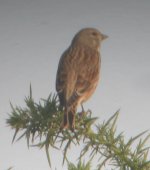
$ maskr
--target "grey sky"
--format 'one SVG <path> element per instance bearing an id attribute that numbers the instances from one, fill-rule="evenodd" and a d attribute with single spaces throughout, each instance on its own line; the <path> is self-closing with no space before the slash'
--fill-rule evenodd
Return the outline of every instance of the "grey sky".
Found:
<path id="1" fill-rule="evenodd" d="M 102 58 L 101 79 L 98 87 L 94 95 L 85 105 L 86 109 L 90 108 L 93 112 L 93 116 L 99 116 L 101 122 L 111 116 L 117 109 L 121 108 L 120 116 L 118 122 L 118 132 L 123 131 L 127 138 L 133 136 L 142 131 L 150 128 L 149 122 L 150 114 L 150 21 L 150 0 L 91 0 L 54 0 L 0 0 L 0 132 L 1 136 L 0 147 L 0 169 L 5 169 L 13 165 L 15 170 L 47 170 L 49 169 L 44 150 L 39 150 L 35 148 L 27 150 L 25 139 L 12 145 L 11 142 L 13 131 L 6 127 L 5 120 L 10 111 L 9 100 L 14 104 L 24 106 L 24 96 L 28 94 L 30 81 L 32 84 L 33 92 L 35 99 L 46 98 L 50 92 L 55 92 L 55 78 L 59 59 L 64 50 L 68 47 L 75 33 L 82 28 L 87 27 L 95 27 L 110 37 L 102 44 L 101 51 Z M 52 152 L 54 163 L 58 169 L 61 169 L 61 157 L 58 152 Z M 72 161 L 76 153 L 76 148 L 71 152 Z"/>

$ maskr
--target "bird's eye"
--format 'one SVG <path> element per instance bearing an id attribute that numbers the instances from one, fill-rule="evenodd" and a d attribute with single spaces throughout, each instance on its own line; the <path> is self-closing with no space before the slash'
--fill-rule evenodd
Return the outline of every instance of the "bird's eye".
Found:
<path id="1" fill-rule="evenodd" d="M 96 32 L 92 32 L 92 33 L 93 36 L 97 36 L 97 33 Z"/>

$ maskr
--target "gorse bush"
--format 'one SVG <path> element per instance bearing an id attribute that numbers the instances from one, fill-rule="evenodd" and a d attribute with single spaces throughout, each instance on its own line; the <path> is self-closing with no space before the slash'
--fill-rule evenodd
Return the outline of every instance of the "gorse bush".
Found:
<path id="1" fill-rule="evenodd" d="M 83 113 L 76 113 L 76 126 L 74 132 L 67 130 L 61 130 L 60 127 L 63 117 L 63 110 L 61 110 L 57 96 L 52 94 L 46 99 L 41 99 L 37 104 L 33 99 L 31 86 L 30 89 L 30 94 L 25 100 L 26 107 L 22 108 L 23 107 L 15 106 L 15 107 L 11 104 L 12 111 L 8 116 L 7 123 L 15 132 L 12 141 L 21 139 L 25 137 L 27 142 L 28 147 L 35 146 L 41 148 L 45 148 L 48 161 L 51 167 L 50 154 L 50 148 L 57 149 L 63 149 L 63 164 L 66 160 L 68 163 L 68 170 L 91 170 L 92 159 L 96 157 L 100 158 L 95 169 L 99 170 L 103 167 L 109 163 L 113 169 L 117 170 L 150 170 L 150 160 L 148 159 L 148 155 L 149 147 L 146 147 L 145 145 L 150 136 L 149 134 L 144 138 L 142 140 L 141 136 L 145 134 L 146 131 L 141 133 L 125 142 L 125 137 L 124 139 L 123 133 L 118 134 L 116 131 L 116 122 L 119 114 L 119 110 L 110 118 L 106 121 L 101 124 L 96 124 L 97 117 L 92 117 L 91 110 Z M 84 146 L 80 153 L 79 160 L 77 165 L 70 163 L 67 157 L 67 152 L 72 145 L 79 145 L 82 143 Z M 83 158 L 88 154 L 89 156 L 89 160 L 86 164 L 82 162 Z M 39 143 L 35 143 L 35 139 L 40 141 Z M 135 150 L 133 148 L 133 144 L 136 144 Z"/>

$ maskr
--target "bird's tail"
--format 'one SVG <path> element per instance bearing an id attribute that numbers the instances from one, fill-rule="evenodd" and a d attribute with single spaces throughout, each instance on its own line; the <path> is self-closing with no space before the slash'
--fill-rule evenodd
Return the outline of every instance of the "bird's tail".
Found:
<path id="1" fill-rule="evenodd" d="M 71 109 L 68 114 L 68 117 L 70 130 L 74 131 L 75 125 L 75 118 L 76 108 L 74 107 L 72 108 Z"/>
<path id="2" fill-rule="evenodd" d="M 62 126 L 63 129 L 68 129 L 68 128 L 73 131 L 74 131 L 75 125 L 75 120 L 76 106 L 71 106 L 68 110 L 68 108 L 65 109 L 63 121 L 63 126 L 62 124 L 63 128 Z"/>

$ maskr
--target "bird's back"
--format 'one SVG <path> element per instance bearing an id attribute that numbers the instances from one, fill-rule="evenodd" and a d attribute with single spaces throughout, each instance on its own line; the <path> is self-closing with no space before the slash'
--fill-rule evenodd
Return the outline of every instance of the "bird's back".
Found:
<path id="1" fill-rule="evenodd" d="M 78 45 L 71 47 L 62 55 L 58 68 L 56 82 L 56 90 L 57 90 L 60 101 L 61 106 L 71 105 L 74 103 L 79 104 L 87 100 L 93 93 L 94 92 L 97 85 L 99 79 L 100 61 L 100 56 L 98 51 L 89 48 L 81 45 Z"/>

